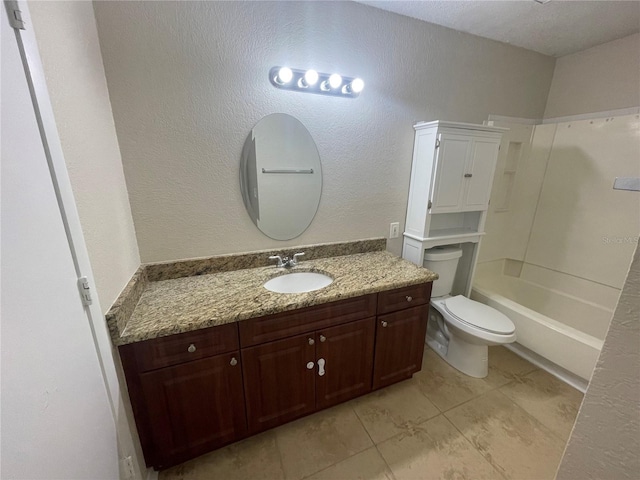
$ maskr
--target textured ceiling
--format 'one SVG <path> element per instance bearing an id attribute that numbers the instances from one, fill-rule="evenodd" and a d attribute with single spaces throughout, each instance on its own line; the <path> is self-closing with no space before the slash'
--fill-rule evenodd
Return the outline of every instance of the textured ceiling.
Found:
<path id="1" fill-rule="evenodd" d="M 449 0 L 385 1 L 366 1 L 360 3 L 476 35 L 521 47 L 548 55 L 558 57 L 579 51 L 629 35 L 640 31 L 640 0 L 621 1 L 607 0 L 553 0 L 543 5 L 532 0 L 486 0 L 464 1 Z"/>

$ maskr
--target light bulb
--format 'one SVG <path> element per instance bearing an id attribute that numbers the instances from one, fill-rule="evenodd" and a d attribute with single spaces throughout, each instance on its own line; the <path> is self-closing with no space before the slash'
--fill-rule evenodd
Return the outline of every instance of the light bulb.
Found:
<path id="1" fill-rule="evenodd" d="M 339 88 L 342 83 L 342 78 L 340 75 L 336 74 L 332 74 L 329 78 L 329 84 L 332 89 L 336 89 Z"/>
<path id="2" fill-rule="evenodd" d="M 306 84 L 306 85 L 311 86 L 315 85 L 318 81 L 319 77 L 318 73 L 314 70 L 307 70 L 304 76 L 304 80 Z"/>
<path id="3" fill-rule="evenodd" d="M 293 73 L 291 69 L 287 67 L 281 67 L 279 70 L 275 80 L 276 80 L 277 83 L 282 84 L 286 84 L 290 82 L 291 81 L 293 77 Z"/>
<path id="4" fill-rule="evenodd" d="M 355 78 L 350 84 L 350 90 L 354 93 L 359 93 L 363 90 L 364 86 L 364 81 L 360 78 Z"/>

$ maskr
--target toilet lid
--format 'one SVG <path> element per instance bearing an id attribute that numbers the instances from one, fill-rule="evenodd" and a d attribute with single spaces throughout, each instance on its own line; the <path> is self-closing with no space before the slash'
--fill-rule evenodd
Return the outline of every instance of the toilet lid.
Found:
<path id="1" fill-rule="evenodd" d="M 504 335 L 514 333 L 516 327 L 511 320 L 505 315 L 491 307 L 475 301 L 461 295 L 446 299 L 444 303 L 447 311 L 461 321 L 474 327 L 490 332 Z"/>

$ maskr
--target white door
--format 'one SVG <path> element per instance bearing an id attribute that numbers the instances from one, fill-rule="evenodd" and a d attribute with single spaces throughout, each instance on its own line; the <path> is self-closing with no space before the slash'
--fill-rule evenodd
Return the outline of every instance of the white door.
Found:
<path id="1" fill-rule="evenodd" d="M 476 137 L 473 141 L 472 150 L 469 163 L 465 170 L 466 191 L 463 208 L 465 211 L 478 210 L 486 210 L 488 206 L 499 147 L 499 140 L 495 138 L 486 138 Z"/>
<path id="2" fill-rule="evenodd" d="M 437 156 L 435 174 L 431 213 L 440 213 L 457 212 L 462 210 L 465 190 L 464 176 L 467 162 L 471 152 L 472 136 L 442 133 L 439 138 L 440 142 Z"/>
<path id="3" fill-rule="evenodd" d="M 56 197 L 18 49 L 16 38 L 3 7 L 1 19 L 1 156 L 1 316 L 2 320 L 1 353 L 1 446 L 2 479 L 118 479 L 117 441 L 114 421 L 89 322 L 76 285 L 77 277 Z"/>

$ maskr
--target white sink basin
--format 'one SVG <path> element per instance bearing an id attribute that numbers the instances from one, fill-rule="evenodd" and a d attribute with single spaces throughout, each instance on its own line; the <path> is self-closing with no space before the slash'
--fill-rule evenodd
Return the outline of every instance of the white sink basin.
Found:
<path id="1" fill-rule="evenodd" d="M 298 272 L 281 275 L 266 282 L 263 286 L 268 290 L 278 293 L 301 293 L 313 291 L 321 289 L 329 285 L 333 282 L 332 278 L 321 273 L 311 272 Z"/>

